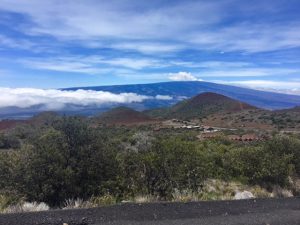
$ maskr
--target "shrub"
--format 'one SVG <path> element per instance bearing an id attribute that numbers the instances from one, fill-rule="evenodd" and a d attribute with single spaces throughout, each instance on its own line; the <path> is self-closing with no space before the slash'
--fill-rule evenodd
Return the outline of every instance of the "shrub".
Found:
<path id="1" fill-rule="evenodd" d="M 174 200 L 185 201 L 197 199 L 220 199 L 222 195 L 229 199 L 231 192 L 225 190 L 230 187 L 221 184 L 216 186 L 225 191 L 205 191 L 207 179 L 221 180 L 225 182 L 236 181 L 244 184 L 257 185 L 269 187 L 276 185 L 283 187 L 289 185 L 288 178 L 294 175 L 300 175 L 300 141 L 298 136 L 291 137 L 280 135 L 274 133 L 274 138 L 265 143 L 260 142 L 253 144 L 235 143 L 221 137 L 214 140 L 210 140 L 199 142 L 196 138 L 198 131 L 174 130 L 170 129 L 157 132 L 153 132 L 148 128 L 118 128 L 114 127 L 94 128 L 84 119 L 77 117 L 64 117 L 54 121 L 51 125 L 44 125 L 30 133 L 30 137 L 20 134 L 16 136 L 25 138 L 22 142 L 22 146 L 19 150 L 0 151 L 0 195 L 0 211 L 12 204 L 18 210 L 20 199 L 28 202 L 44 202 L 53 207 L 75 208 L 100 206 L 114 204 L 125 199 L 136 201 Z"/>
<path id="2" fill-rule="evenodd" d="M 278 155 L 275 151 L 271 151 L 267 148 L 259 147 L 249 147 L 245 148 L 241 148 L 233 150 L 230 154 L 230 159 L 232 167 L 233 177 L 240 177 L 247 180 L 251 184 L 261 184 L 259 185 L 272 184 L 287 185 L 288 181 L 288 177 L 291 171 L 291 162 L 292 156 L 289 154 Z"/>

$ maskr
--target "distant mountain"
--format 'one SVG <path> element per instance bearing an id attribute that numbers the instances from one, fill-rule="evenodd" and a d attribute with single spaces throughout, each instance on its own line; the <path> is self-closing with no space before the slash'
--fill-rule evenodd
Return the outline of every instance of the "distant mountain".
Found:
<path id="1" fill-rule="evenodd" d="M 300 113 L 300 106 L 297 106 L 292 108 L 279 110 L 274 111 L 274 112 L 279 113 Z"/>
<path id="2" fill-rule="evenodd" d="M 147 84 L 118 85 L 110 86 L 81 87 L 62 89 L 65 90 L 76 90 L 80 89 L 89 90 L 106 91 L 114 93 L 132 92 L 137 94 L 153 96 L 158 95 L 167 95 L 174 98 L 171 100 L 147 100 L 141 103 L 138 103 L 127 105 L 140 111 L 142 110 L 170 106 L 180 101 L 185 98 L 190 98 L 201 93 L 210 92 L 221 94 L 230 97 L 257 107 L 271 110 L 280 109 L 291 108 L 296 106 L 300 106 L 300 96 L 255 90 L 251 89 L 213 83 L 207 82 L 195 81 L 181 82 L 167 82 Z"/>
<path id="3" fill-rule="evenodd" d="M 114 108 L 96 116 L 90 117 L 80 117 L 89 122 L 91 126 L 104 125 L 127 125 L 127 126 L 155 124 L 163 124 L 164 119 L 169 119 L 174 118 L 187 120 L 200 119 L 201 123 L 210 126 L 228 128 L 255 129 L 272 130 L 299 131 L 300 127 L 300 107 L 296 107 L 288 109 L 270 111 L 270 110 L 261 109 L 223 95 L 208 92 L 200 94 L 189 99 L 183 100 L 172 106 L 140 112 L 124 106 Z M 59 114 L 52 112 L 43 112 L 27 120 L 0 120 L 0 131 L 12 129 L 20 125 L 35 127 L 45 126 L 57 123 L 62 118 Z"/>
<path id="4" fill-rule="evenodd" d="M 170 107 L 181 101 L 205 92 L 211 92 L 223 95 L 260 108 L 272 110 L 277 110 L 291 108 L 298 106 L 300 106 L 300 96 L 254 90 L 250 89 L 213 83 L 196 81 L 189 82 L 169 82 L 146 84 L 118 85 L 110 86 L 80 87 L 61 89 L 62 90 L 76 90 L 80 89 L 101 91 L 105 91 L 117 94 L 122 93 L 133 93 L 150 97 L 141 102 L 125 103 L 109 103 L 98 105 L 78 105 L 66 104 L 64 108 L 58 111 L 56 111 L 60 114 L 72 115 L 76 114 L 90 116 L 105 112 L 113 108 L 120 106 L 125 106 L 140 111 L 149 110 L 159 108 Z M 4 108 L 0 108 L 0 119 L 27 119 L 41 112 L 43 108 L 41 104 L 28 108 L 8 107 Z M 163 98 L 158 98 L 155 96 L 163 96 Z"/>
<path id="5" fill-rule="evenodd" d="M 94 121 L 95 120 L 99 123 L 111 125 L 122 125 L 137 124 L 153 122 L 154 120 L 148 116 L 141 112 L 136 111 L 130 108 L 121 106 L 123 107 L 118 107 L 110 110 L 98 116 L 94 117 Z"/>
<path id="6" fill-rule="evenodd" d="M 147 110 L 147 114 L 154 117 L 171 118 L 191 119 L 198 118 L 202 118 L 212 114 L 219 113 L 233 113 L 245 110 L 256 109 L 256 107 L 250 105 L 219 94 L 208 92 L 197 95 L 190 99 L 182 101 L 173 106 L 169 108 L 161 109 L 156 109 L 148 111 Z"/>

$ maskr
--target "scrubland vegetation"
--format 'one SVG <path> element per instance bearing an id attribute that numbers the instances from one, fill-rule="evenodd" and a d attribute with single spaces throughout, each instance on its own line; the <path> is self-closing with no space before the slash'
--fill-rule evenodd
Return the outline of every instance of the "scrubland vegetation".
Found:
<path id="1" fill-rule="evenodd" d="M 11 206 L 21 206 L 28 202 L 43 202 L 52 207 L 69 208 L 88 207 L 118 203 L 124 201 L 134 201 L 138 202 L 167 200 L 172 201 L 210 200 L 217 199 L 233 198 L 235 189 L 249 189 L 258 197 L 267 197 L 279 189 L 287 189 L 295 195 L 300 193 L 294 182 L 300 174 L 300 138 L 296 136 L 274 135 L 271 140 L 261 143 L 235 143 L 222 138 L 211 140 L 201 141 L 197 140 L 195 131 L 153 131 L 146 126 L 133 128 L 119 127 L 94 127 L 89 120 L 79 117 L 63 117 L 55 116 L 34 125 L 23 125 L 0 135 L 0 210 L 4 211 Z"/>

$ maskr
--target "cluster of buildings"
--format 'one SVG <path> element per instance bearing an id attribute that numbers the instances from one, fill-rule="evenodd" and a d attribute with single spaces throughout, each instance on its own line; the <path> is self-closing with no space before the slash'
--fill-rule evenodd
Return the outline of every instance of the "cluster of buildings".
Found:
<path id="1" fill-rule="evenodd" d="M 184 120 L 172 119 L 171 124 L 172 122 L 173 128 L 186 129 L 191 129 L 198 130 L 202 132 L 208 133 L 217 132 L 221 130 L 221 128 L 219 128 L 208 126 L 202 125 L 189 121 Z"/>
<path id="2" fill-rule="evenodd" d="M 214 132 L 212 133 L 202 133 L 197 137 L 201 140 L 214 139 L 214 138 L 223 137 L 227 138 L 229 140 L 239 142 L 255 142 L 264 141 L 268 140 L 268 137 L 264 136 L 260 136 L 255 134 L 234 135 L 224 135 L 223 133 L 219 132 Z"/>
<path id="3" fill-rule="evenodd" d="M 265 139 L 262 137 L 260 137 L 255 134 L 246 134 L 244 135 L 228 135 L 227 138 L 233 141 L 251 142 L 254 141 L 262 141 Z"/>
<path id="4" fill-rule="evenodd" d="M 198 124 L 198 123 L 186 120 L 173 119 L 171 120 L 165 121 L 160 127 L 156 127 L 157 131 L 163 128 L 184 129 L 195 130 L 199 131 L 200 134 L 197 136 L 199 140 L 216 139 L 214 138 L 222 137 L 232 141 L 241 142 L 253 142 L 264 141 L 268 139 L 267 137 L 258 135 L 254 133 L 243 134 L 241 135 L 236 134 L 232 135 L 226 135 L 221 131 L 232 131 L 236 131 L 236 129 L 222 128 L 209 126 Z"/>

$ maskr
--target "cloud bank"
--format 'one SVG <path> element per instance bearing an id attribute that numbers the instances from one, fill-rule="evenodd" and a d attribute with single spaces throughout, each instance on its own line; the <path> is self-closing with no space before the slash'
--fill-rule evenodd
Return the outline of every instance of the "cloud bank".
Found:
<path id="1" fill-rule="evenodd" d="M 116 94 L 109 92 L 102 91 L 84 90 L 79 90 L 71 91 L 51 89 L 45 90 L 46 89 L 23 88 L 0 88 L 0 108 L 11 107 L 27 108 L 35 106 L 40 106 L 44 110 L 58 110 L 63 109 L 69 105 L 73 105 L 85 107 L 88 106 L 100 106 L 105 104 L 116 103 L 125 103 L 142 102 L 146 100 L 156 99 L 159 100 L 171 100 L 173 97 L 162 95 L 152 96 L 140 95 L 133 93 L 124 93 Z"/>

